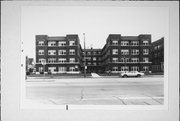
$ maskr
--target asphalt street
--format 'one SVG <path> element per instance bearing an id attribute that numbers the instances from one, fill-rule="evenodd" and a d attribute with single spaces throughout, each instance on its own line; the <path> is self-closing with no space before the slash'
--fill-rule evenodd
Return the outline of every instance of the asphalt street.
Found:
<path id="1" fill-rule="evenodd" d="M 66 105 L 122 105 L 162 105 L 164 102 L 164 78 L 162 77 L 155 77 L 151 78 L 150 77 L 146 78 L 82 78 L 76 79 L 78 78 L 72 79 L 38 79 L 32 78 L 34 79 L 28 78 L 26 81 L 26 96 L 28 100 L 30 100 L 45 104 Z"/>

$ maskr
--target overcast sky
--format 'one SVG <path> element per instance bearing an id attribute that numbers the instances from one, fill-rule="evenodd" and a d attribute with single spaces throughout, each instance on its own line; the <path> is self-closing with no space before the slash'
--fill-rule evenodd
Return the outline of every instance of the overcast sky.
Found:
<path id="1" fill-rule="evenodd" d="M 27 6 L 22 8 L 21 23 L 21 37 L 24 44 L 24 49 L 25 55 L 35 58 L 35 35 L 63 36 L 66 36 L 66 34 L 78 34 L 79 36 L 82 47 L 83 47 L 83 33 L 87 34 L 86 35 L 86 47 L 101 48 L 105 45 L 107 38 L 109 34 L 120 34 L 123 36 L 137 36 L 140 34 L 152 34 L 152 42 L 165 36 L 165 42 L 168 35 L 168 16 L 168 9 L 164 7 L 129 7 L 107 6 Z"/>

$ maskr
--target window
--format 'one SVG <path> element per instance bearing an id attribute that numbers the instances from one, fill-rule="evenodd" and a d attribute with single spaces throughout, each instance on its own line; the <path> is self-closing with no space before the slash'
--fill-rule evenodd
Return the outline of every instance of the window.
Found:
<path id="1" fill-rule="evenodd" d="M 118 67 L 114 67 L 113 66 L 112 71 L 118 71 Z"/>
<path id="2" fill-rule="evenodd" d="M 129 42 L 127 41 L 121 41 L 121 46 L 128 46 L 129 44 Z"/>
<path id="3" fill-rule="evenodd" d="M 75 58 L 70 58 L 69 61 L 71 63 L 75 62 Z"/>
<path id="4" fill-rule="evenodd" d="M 75 49 L 70 49 L 69 51 L 69 55 L 75 55 Z"/>
<path id="5" fill-rule="evenodd" d="M 139 62 L 139 58 L 131 58 L 131 62 Z"/>
<path id="6" fill-rule="evenodd" d="M 121 51 L 121 55 L 129 55 L 129 50 L 125 49 L 122 49 Z"/>
<path id="7" fill-rule="evenodd" d="M 43 70 L 43 67 L 39 67 L 39 72 L 43 72 L 44 68 Z"/>
<path id="8" fill-rule="evenodd" d="M 139 41 L 131 41 L 131 45 L 134 46 L 138 46 L 139 45 Z"/>
<path id="9" fill-rule="evenodd" d="M 56 50 L 48 50 L 48 55 L 56 55 Z"/>
<path id="10" fill-rule="evenodd" d="M 75 67 L 69 67 L 69 71 L 75 71 Z"/>
<path id="11" fill-rule="evenodd" d="M 48 67 L 48 71 L 53 72 L 57 71 L 56 70 L 56 67 Z"/>
<path id="12" fill-rule="evenodd" d="M 149 45 L 149 41 L 145 40 L 143 41 L 143 45 L 146 45 L 144 46 Z"/>
<path id="13" fill-rule="evenodd" d="M 40 55 L 44 55 L 44 50 L 39 50 L 38 53 Z"/>
<path id="14" fill-rule="evenodd" d="M 96 61 L 96 57 L 93 57 L 93 61 Z"/>
<path id="15" fill-rule="evenodd" d="M 91 55 L 91 52 L 87 52 L 87 55 Z"/>
<path id="16" fill-rule="evenodd" d="M 59 58 L 58 61 L 60 63 L 65 63 L 66 62 L 66 58 Z"/>
<path id="17" fill-rule="evenodd" d="M 69 41 L 69 45 L 71 46 L 75 45 L 75 41 Z"/>
<path id="18" fill-rule="evenodd" d="M 91 65 L 91 62 L 86 63 L 89 65 Z"/>
<path id="19" fill-rule="evenodd" d="M 93 52 L 94 55 L 96 55 L 96 52 Z"/>
<path id="20" fill-rule="evenodd" d="M 91 61 L 91 57 L 86 57 L 86 60 Z"/>
<path id="21" fill-rule="evenodd" d="M 66 42 L 64 41 L 59 41 L 58 44 L 58 46 L 65 46 L 66 44 Z"/>
<path id="22" fill-rule="evenodd" d="M 49 58 L 48 61 L 48 63 L 55 63 L 56 62 L 56 58 Z"/>
<path id="23" fill-rule="evenodd" d="M 44 46 L 44 41 L 38 41 L 38 46 Z"/>
<path id="24" fill-rule="evenodd" d="M 143 71 L 148 71 L 149 69 L 149 67 L 148 66 L 144 66 L 143 69 Z"/>
<path id="25" fill-rule="evenodd" d="M 131 52 L 132 55 L 139 55 L 139 50 L 137 49 L 132 49 Z"/>
<path id="26" fill-rule="evenodd" d="M 129 62 L 129 58 L 121 58 L 121 60 L 119 61 L 124 62 Z"/>
<path id="27" fill-rule="evenodd" d="M 59 69 L 59 72 L 66 72 L 66 67 L 59 67 L 58 71 Z"/>
<path id="28" fill-rule="evenodd" d="M 149 54 L 149 50 L 147 49 L 143 49 L 143 55 L 148 55 Z"/>
<path id="29" fill-rule="evenodd" d="M 135 66 L 132 66 L 131 69 L 131 71 L 139 71 L 139 67 Z"/>
<path id="30" fill-rule="evenodd" d="M 129 71 L 129 67 L 127 66 L 122 66 L 121 69 L 121 71 Z"/>
<path id="31" fill-rule="evenodd" d="M 45 60 L 43 59 L 45 58 L 39 58 L 38 62 L 40 63 Z"/>
<path id="32" fill-rule="evenodd" d="M 112 52 L 113 55 L 117 55 L 118 53 L 118 49 L 113 49 Z"/>
<path id="33" fill-rule="evenodd" d="M 97 63 L 93 62 L 93 65 L 97 65 Z"/>
<path id="34" fill-rule="evenodd" d="M 48 41 L 48 46 L 56 46 L 56 42 L 54 41 L 50 41 L 49 43 Z"/>
<path id="35" fill-rule="evenodd" d="M 112 62 L 118 62 L 118 58 L 112 58 Z"/>
<path id="36" fill-rule="evenodd" d="M 60 55 L 66 55 L 66 50 L 59 50 L 58 53 Z"/>
<path id="37" fill-rule="evenodd" d="M 143 62 L 149 62 L 149 58 L 143 58 Z"/>
<path id="38" fill-rule="evenodd" d="M 117 40 L 113 40 L 112 43 L 112 45 L 118 45 L 118 41 Z"/>

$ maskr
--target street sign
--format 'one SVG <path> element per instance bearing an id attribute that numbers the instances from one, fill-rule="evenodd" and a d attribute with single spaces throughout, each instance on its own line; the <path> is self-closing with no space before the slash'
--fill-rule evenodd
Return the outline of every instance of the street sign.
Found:
<path id="1" fill-rule="evenodd" d="M 44 65 L 46 65 L 46 60 L 44 58 L 42 61 L 41 59 L 41 64 Z"/>

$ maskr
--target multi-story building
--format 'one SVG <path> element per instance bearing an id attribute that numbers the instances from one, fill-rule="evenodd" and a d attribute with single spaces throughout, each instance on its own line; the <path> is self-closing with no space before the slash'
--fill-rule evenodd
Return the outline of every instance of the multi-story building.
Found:
<path id="1" fill-rule="evenodd" d="M 101 73 L 109 71 L 116 73 L 123 71 L 142 71 L 147 72 L 151 71 L 151 44 L 151 35 L 147 34 L 136 36 L 122 36 L 119 34 L 110 34 L 107 39 L 103 49 L 85 49 L 85 50 L 81 48 L 80 41 L 78 35 L 69 35 L 62 37 L 63 36 L 57 37 L 50 37 L 46 35 L 36 35 L 36 70 L 40 72 L 45 70 L 44 69 L 41 61 L 45 59 L 46 60 L 45 71 L 57 72 L 62 73 L 67 72 L 76 72 L 74 73 L 84 72 L 85 65 L 88 73 L 92 72 Z M 85 61 L 84 56 L 86 59 Z"/>
<path id="2" fill-rule="evenodd" d="M 151 55 L 152 57 L 152 72 L 164 72 L 164 37 L 162 37 L 162 38 L 156 41 L 152 42 L 152 51 Z"/>
<path id="3" fill-rule="evenodd" d="M 119 34 L 110 34 L 107 39 L 106 42 L 106 43 L 102 50 L 102 59 L 103 71 L 109 71 L 109 70 L 114 73 L 117 73 L 121 71 L 142 71 L 147 72 L 151 70 L 150 54 L 151 46 L 151 35 L 147 35 L 131 36 L 122 36 Z"/>
<path id="4" fill-rule="evenodd" d="M 102 64 L 101 57 L 101 49 L 94 49 L 90 48 L 92 49 L 88 49 L 84 50 L 83 48 L 83 52 L 87 53 L 85 54 L 86 58 L 87 73 L 93 72 L 100 73 L 102 72 L 102 66 L 101 62 Z"/>
<path id="5" fill-rule="evenodd" d="M 82 55 L 82 51 L 79 38 L 78 35 L 73 35 L 59 36 L 55 36 L 51 37 L 46 35 L 37 35 L 36 38 L 36 69 L 39 73 L 40 72 L 44 71 L 44 67 L 45 67 L 45 72 L 56 72 L 63 73 L 68 72 L 79 73 L 82 67 L 82 58 L 81 60 Z M 45 59 L 47 65 L 43 66 L 41 62 Z"/>

